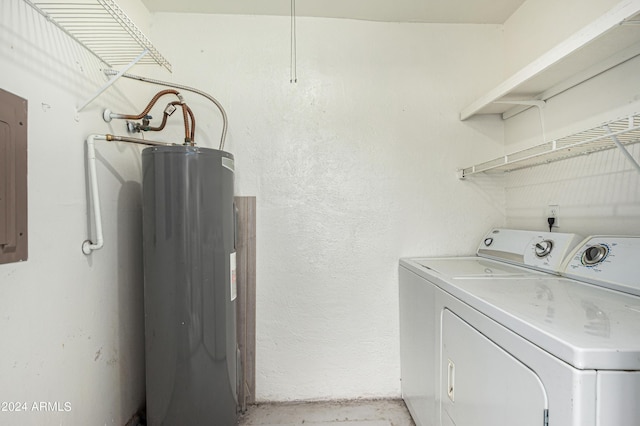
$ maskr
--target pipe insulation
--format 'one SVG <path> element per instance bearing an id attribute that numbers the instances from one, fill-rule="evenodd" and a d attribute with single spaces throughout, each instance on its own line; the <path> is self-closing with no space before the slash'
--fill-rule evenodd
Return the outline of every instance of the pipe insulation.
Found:
<path id="1" fill-rule="evenodd" d="M 88 172 L 89 194 L 93 212 L 95 231 L 95 240 L 88 239 L 83 242 L 82 247 L 82 252 L 86 255 L 90 254 L 95 250 L 102 249 L 104 242 L 100 202 L 96 165 L 95 140 L 110 141 L 116 141 L 146 145 L 161 146 L 173 146 L 175 144 L 115 135 L 107 134 L 103 135 L 97 134 L 92 134 L 87 137 L 86 142 L 87 149 L 86 151 Z"/>
<path id="2" fill-rule="evenodd" d="M 107 140 L 106 135 L 90 134 L 86 140 L 87 152 L 86 150 L 87 159 L 89 186 L 90 198 L 92 202 L 92 208 L 93 212 L 96 237 L 94 242 L 87 240 L 82 243 L 82 250 L 85 255 L 89 255 L 95 250 L 101 249 L 104 243 L 102 225 L 97 177 L 96 169 L 95 140 Z"/>

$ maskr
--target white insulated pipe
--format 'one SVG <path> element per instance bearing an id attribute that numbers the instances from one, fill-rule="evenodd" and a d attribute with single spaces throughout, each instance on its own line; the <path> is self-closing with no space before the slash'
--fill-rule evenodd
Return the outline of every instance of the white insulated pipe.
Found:
<path id="1" fill-rule="evenodd" d="M 87 152 L 87 161 L 89 176 L 89 194 L 92 201 L 93 212 L 96 236 L 95 242 L 88 240 L 84 241 L 82 245 L 82 250 L 85 255 L 89 255 L 95 250 L 101 249 L 104 243 L 102 225 L 99 194 L 96 167 L 95 140 L 108 140 L 106 135 L 91 134 L 86 138 Z"/>
<path id="2" fill-rule="evenodd" d="M 118 141 L 139 144 L 157 146 L 172 146 L 177 144 L 169 143 L 108 134 L 103 135 L 97 134 L 91 134 L 86 138 L 87 152 L 86 150 L 89 179 L 89 195 L 92 202 L 92 207 L 96 234 L 95 243 L 91 240 L 85 240 L 82 245 L 82 250 L 85 255 L 90 255 L 92 251 L 101 249 L 104 244 L 100 203 L 96 165 L 95 140 L 110 141 Z"/>

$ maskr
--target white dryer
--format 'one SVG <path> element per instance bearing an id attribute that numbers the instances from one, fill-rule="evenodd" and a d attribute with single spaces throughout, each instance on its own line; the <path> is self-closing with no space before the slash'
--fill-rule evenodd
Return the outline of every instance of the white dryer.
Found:
<path id="1" fill-rule="evenodd" d="M 602 426 L 640 425 L 640 317 L 640 263 L 630 259 L 640 259 L 640 237 L 592 237 L 577 245 L 580 239 L 577 235 L 497 229 L 483 239 L 475 257 L 401 259 L 400 264 L 400 306 L 402 387 L 403 397 L 418 426 L 444 425 L 467 426 L 501 425 Z M 610 288 L 593 285 L 604 283 Z"/>

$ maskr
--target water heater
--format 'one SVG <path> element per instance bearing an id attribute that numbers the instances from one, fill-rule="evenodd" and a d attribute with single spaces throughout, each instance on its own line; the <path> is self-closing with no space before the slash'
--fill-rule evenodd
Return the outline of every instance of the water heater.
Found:
<path id="1" fill-rule="evenodd" d="M 143 179 L 144 302 L 145 324 L 147 421 L 149 425 L 235 425 L 237 420 L 237 370 L 235 261 L 234 164 L 233 156 L 225 151 L 189 146 L 149 147 L 142 152 Z"/>

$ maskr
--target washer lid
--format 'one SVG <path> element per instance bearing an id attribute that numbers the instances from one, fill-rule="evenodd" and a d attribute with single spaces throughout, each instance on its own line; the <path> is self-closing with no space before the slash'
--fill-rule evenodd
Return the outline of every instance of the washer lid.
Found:
<path id="1" fill-rule="evenodd" d="M 448 292 L 519 335 L 557 357 L 579 369 L 626 370 L 640 370 L 640 297 L 619 292 L 564 278 L 506 279 L 502 280 L 486 279 L 455 279 L 448 282 L 439 281 L 439 286 Z"/>
<path id="2" fill-rule="evenodd" d="M 489 259 L 478 257 L 447 257 L 443 258 L 418 258 L 409 260 L 416 265 L 426 270 L 427 273 L 437 274 L 446 279 L 471 279 L 478 278 L 482 279 L 489 278 L 499 279 L 521 277 L 521 278 L 546 276 L 544 273 L 505 263 Z"/>

